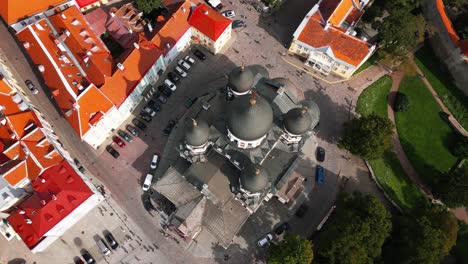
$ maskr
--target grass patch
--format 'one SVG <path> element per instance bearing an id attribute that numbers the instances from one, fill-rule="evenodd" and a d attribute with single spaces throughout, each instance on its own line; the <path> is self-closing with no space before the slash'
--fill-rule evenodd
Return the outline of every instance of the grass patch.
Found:
<path id="1" fill-rule="evenodd" d="M 379 60 L 378 56 L 374 53 L 371 57 L 362 64 L 353 74 L 353 76 L 354 76 L 368 68 L 373 65 L 377 63 Z"/>
<path id="2" fill-rule="evenodd" d="M 109 50 L 113 58 L 117 58 L 123 53 L 125 49 L 117 42 L 112 38 L 108 32 L 106 32 L 100 36 L 101 39 Z"/>
<path id="3" fill-rule="evenodd" d="M 456 243 L 454 252 L 456 257 L 457 257 L 458 263 L 468 263 L 468 225 L 462 222 L 459 222 L 460 227 L 458 233 L 457 241 Z"/>
<path id="4" fill-rule="evenodd" d="M 433 185 L 442 172 L 448 171 L 455 163 L 456 159 L 449 151 L 446 146 L 452 132 L 452 128 L 443 120 L 440 114 L 441 110 L 439 106 L 423 82 L 418 76 L 410 77 L 406 76 L 402 81 L 400 85 L 399 91 L 407 95 L 410 105 L 408 112 L 396 112 L 396 124 L 401 142 L 406 153 L 412 164 L 420 175 L 429 185 Z"/>
<path id="5" fill-rule="evenodd" d="M 387 117 L 387 97 L 390 91 L 392 83 L 392 79 L 388 76 L 384 76 L 375 82 L 364 90 L 359 97 L 356 107 L 356 111 L 362 115 L 369 115 L 373 113 L 373 112 L 382 117 Z"/>
<path id="6" fill-rule="evenodd" d="M 434 55 L 430 47 L 424 46 L 416 52 L 416 62 L 419 67 L 443 102 L 453 115 L 464 128 L 468 131 L 468 97 L 453 84 L 449 73 L 442 69 L 442 65 Z"/>
<path id="7" fill-rule="evenodd" d="M 396 156 L 393 152 L 386 152 L 382 158 L 371 160 L 369 162 L 380 185 L 384 188 L 386 193 L 404 210 L 408 210 L 412 208 L 421 201 L 424 197 L 417 187 L 408 179 Z M 382 117 L 387 117 L 387 97 L 390 91 L 392 83 L 392 79 L 388 76 L 384 76 L 365 89 L 361 94 L 357 102 L 356 111 L 362 115 L 367 115 L 374 113 Z"/>

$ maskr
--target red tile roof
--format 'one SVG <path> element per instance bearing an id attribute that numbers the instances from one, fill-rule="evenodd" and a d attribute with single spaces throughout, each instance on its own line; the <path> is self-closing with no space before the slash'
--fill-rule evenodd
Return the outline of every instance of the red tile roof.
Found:
<path id="1" fill-rule="evenodd" d="M 80 8 L 85 7 L 89 5 L 93 4 L 99 1 L 100 0 L 76 0 L 77 3 Z"/>
<path id="2" fill-rule="evenodd" d="M 354 66 L 358 66 L 362 61 L 371 51 L 368 43 L 357 38 L 346 34 L 342 31 L 331 25 L 326 31 L 321 23 L 321 16 L 316 12 L 309 20 L 302 31 L 298 36 L 298 40 L 315 48 L 330 47 L 336 58 Z"/>
<path id="3" fill-rule="evenodd" d="M 15 230 L 24 242 L 30 249 L 34 248 L 49 231 L 64 219 L 90 197 L 93 193 L 66 160 L 46 170 L 32 185 L 34 189 L 35 193 L 30 197 L 19 205 L 17 209 L 7 218 L 10 224 Z"/>
<path id="4" fill-rule="evenodd" d="M 0 14 L 7 23 L 10 24 L 23 19 L 24 18 L 45 10 L 49 9 L 49 7 L 58 5 L 63 3 L 68 0 L 39 0 L 27 1 L 26 5 L 24 1 L 14 0 L 0 0 Z"/>
<path id="5" fill-rule="evenodd" d="M 218 12 L 204 4 L 200 4 L 194 9 L 192 14 L 189 20 L 189 24 L 214 41 L 216 41 L 220 36 L 231 24 L 231 20 L 223 16 Z"/>

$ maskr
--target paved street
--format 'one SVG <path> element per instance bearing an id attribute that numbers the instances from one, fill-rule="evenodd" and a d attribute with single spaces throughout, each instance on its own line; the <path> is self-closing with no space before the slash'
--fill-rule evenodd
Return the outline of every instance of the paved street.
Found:
<path id="1" fill-rule="evenodd" d="M 51 123 L 66 149 L 84 165 L 88 171 L 109 189 L 112 197 L 123 210 L 128 218 L 123 217 L 123 222 L 134 222 L 141 230 L 143 243 L 150 245 L 156 244 L 160 248 L 149 254 L 159 263 L 165 263 L 164 258 L 158 258 L 161 251 L 173 263 L 251 263 L 255 259 L 262 259 L 265 253 L 263 249 L 257 251 L 256 242 L 258 238 L 270 231 L 275 224 L 287 220 L 293 224 L 292 232 L 310 235 L 334 202 L 343 175 L 350 178 L 346 187 L 349 191 L 355 189 L 378 195 L 381 200 L 386 201 L 368 176 L 367 169 L 361 160 L 346 154 L 335 146 L 342 129 L 342 124 L 352 116 L 352 110 L 364 83 L 359 81 L 353 81 L 332 85 L 314 79 L 308 75 L 303 75 L 294 67 L 286 63 L 280 56 L 287 50 L 282 46 L 314 3 L 301 0 L 288 0 L 276 16 L 261 18 L 251 6 L 237 2 L 227 3 L 226 9 L 234 9 L 238 17 L 242 15 L 247 16 L 247 28 L 234 30 L 234 43 L 223 55 L 211 56 L 204 62 L 197 61 L 187 80 L 183 80 L 176 91 L 150 124 L 145 135 L 128 144 L 125 149 L 115 148 L 122 154 L 117 161 L 106 152 L 99 155 L 84 143 L 80 141 L 67 122 L 58 113 L 49 100 L 49 96 L 42 89 L 36 97 L 27 92 L 31 100 Z M 317 142 L 307 149 L 307 158 L 300 165 L 304 175 L 310 174 L 306 189 L 312 191 L 305 194 L 301 200 L 310 206 L 306 215 L 300 219 L 293 216 L 298 204 L 289 210 L 274 199 L 268 202 L 248 221 L 235 239 L 231 248 L 226 252 L 213 245 L 207 245 L 214 250 L 211 256 L 191 257 L 190 251 L 185 251 L 173 241 L 167 240 L 159 233 L 158 220 L 144 209 L 142 202 L 141 180 L 148 171 L 151 157 L 154 153 L 162 154 L 168 139 L 162 135 L 162 130 L 170 119 L 179 119 L 186 109 L 184 104 L 187 99 L 224 86 L 227 80 L 226 75 L 237 65 L 262 64 L 268 68 L 272 77 L 286 77 L 303 90 L 305 98 L 315 100 L 321 109 L 320 131 L 317 136 Z M 0 50 L 8 59 L 16 70 L 18 80 L 21 84 L 26 79 L 31 79 L 36 85 L 40 83 L 31 70 L 29 64 L 2 24 L 0 32 L 4 37 L 0 43 Z M 313 177 L 315 166 L 314 156 L 316 144 L 323 147 L 327 150 L 325 166 L 327 176 L 324 185 L 314 189 Z M 156 175 L 161 175 L 165 166 L 172 161 L 162 157 L 161 166 Z M 229 261 L 222 260 L 225 254 L 230 256 Z M 358 78 L 376 77 L 373 71 L 369 76 Z M 138 263 L 133 260 L 127 263 Z"/>

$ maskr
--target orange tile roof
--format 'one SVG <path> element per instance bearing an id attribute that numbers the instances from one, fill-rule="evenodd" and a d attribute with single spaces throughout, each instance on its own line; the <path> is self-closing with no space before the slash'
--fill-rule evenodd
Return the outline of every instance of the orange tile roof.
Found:
<path id="1" fill-rule="evenodd" d="M 321 20 L 319 13 L 315 13 L 309 20 L 299 35 L 298 40 L 315 48 L 330 47 L 336 58 L 354 66 L 358 66 L 367 55 L 371 52 L 368 43 L 357 38 L 346 34 L 333 26 L 330 26 L 327 31 L 320 22 Z"/>
<path id="2" fill-rule="evenodd" d="M 29 125 L 29 127 L 33 126 L 37 126 L 38 123 L 39 125 L 39 121 L 36 116 L 32 111 L 28 110 L 27 111 L 19 112 L 15 114 L 10 114 L 7 118 L 11 127 L 15 132 L 18 136 L 18 138 L 23 138 L 23 136 L 28 132 L 25 130 Z"/>
<path id="3" fill-rule="evenodd" d="M 352 0 L 342 0 L 341 2 L 336 8 L 331 15 L 328 20 L 331 24 L 335 26 L 339 26 L 345 19 L 350 11 L 353 7 L 353 5 Z"/>
<path id="4" fill-rule="evenodd" d="M 464 55 L 468 57 L 468 40 L 461 40 L 454 28 L 452 23 L 445 10 L 445 8 L 444 4 L 442 0 L 436 0 L 436 5 L 441 19 L 448 33 L 455 45 L 459 47 Z M 468 63 L 468 59 L 464 60 Z"/>
<path id="5" fill-rule="evenodd" d="M 17 184 L 27 176 L 27 163 L 23 160 L 17 164 L 7 172 L 3 173 L 3 177 L 11 186 L 15 186 Z"/>
<path id="6" fill-rule="evenodd" d="M 193 10 L 192 14 L 189 19 L 189 24 L 214 41 L 216 41 L 220 36 L 230 25 L 232 21 L 229 19 L 221 15 L 220 13 L 204 4 L 200 4 Z"/>
<path id="7" fill-rule="evenodd" d="M 0 16 L 2 16 L 5 21 L 9 24 L 13 23 L 24 18 L 48 9 L 52 6 L 56 6 L 62 3 L 66 2 L 66 0 L 35 0 L 24 2 L 26 1 L 12 0 L 0 0 Z"/>
<path id="8" fill-rule="evenodd" d="M 341 2 L 343 1 L 341 0 L 325 0 L 321 2 L 319 6 L 319 11 L 323 20 L 323 21 L 327 21 Z"/>

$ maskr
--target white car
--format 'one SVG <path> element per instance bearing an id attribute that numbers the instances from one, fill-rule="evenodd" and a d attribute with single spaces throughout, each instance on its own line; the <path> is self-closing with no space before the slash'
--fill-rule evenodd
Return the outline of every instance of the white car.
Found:
<path id="1" fill-rule="evenodd" d="M 152 174 L 147 174 L 146 176 L 142 187 L 143 191 L 148 191 L 150 187 L 152 182 L 153 176 Z"/>
<path id="2" fill-rule="evenodd" d="M 222 11 L 222 15 L 226 17 L 227 18 L 231 18 L 235 17 L 235 12 L 232 10 L 227 10 L 223 12 Z"/>
<path id="3" fill-rule="evenodd" d="M 182 59 L 180 59 L 177 64 L 184 69 L 184 70 L 189 71 L 191 67 L 187 62 Z"/>
<path id="4" fill-rule="evenodd" d="M 194 65 L 196 61 L 191 57 L 188 55 L 184 58 L 185 61 L 192 65 Z"/>
<path id="5" fill-rule="evenodd" d="M 177 87 L 176 86 L 173 82 L 168 79 L 165 79 L 164 81 L 164 85 L 166 86 L 173 91 L 175 91 Z"/>
<path id="6" fill-rule="evenodd" d="M 177 73 L 178 74 L 183 78 L 186 78 L 187 77 L 187 73 L 182 69 L 178 66 L 177 67 L 176 65 L 175 70 Z"/>
<path id="7" fill-rule="evenodd" d="M 258 241 L 258 245 L 259 247 L 263 247 L 271 242 L 273 238 L 271 234 L 268 234 L 266 235 Z"/>
<path id="8" fill-rule="evenodd" d="M 152 160 L 150 166 L 151 169 L 154 170 L 157 168 L 158 164 L 158 160 L 159 156 L 156 154 L 154 154 L 152 158 Z"/>

